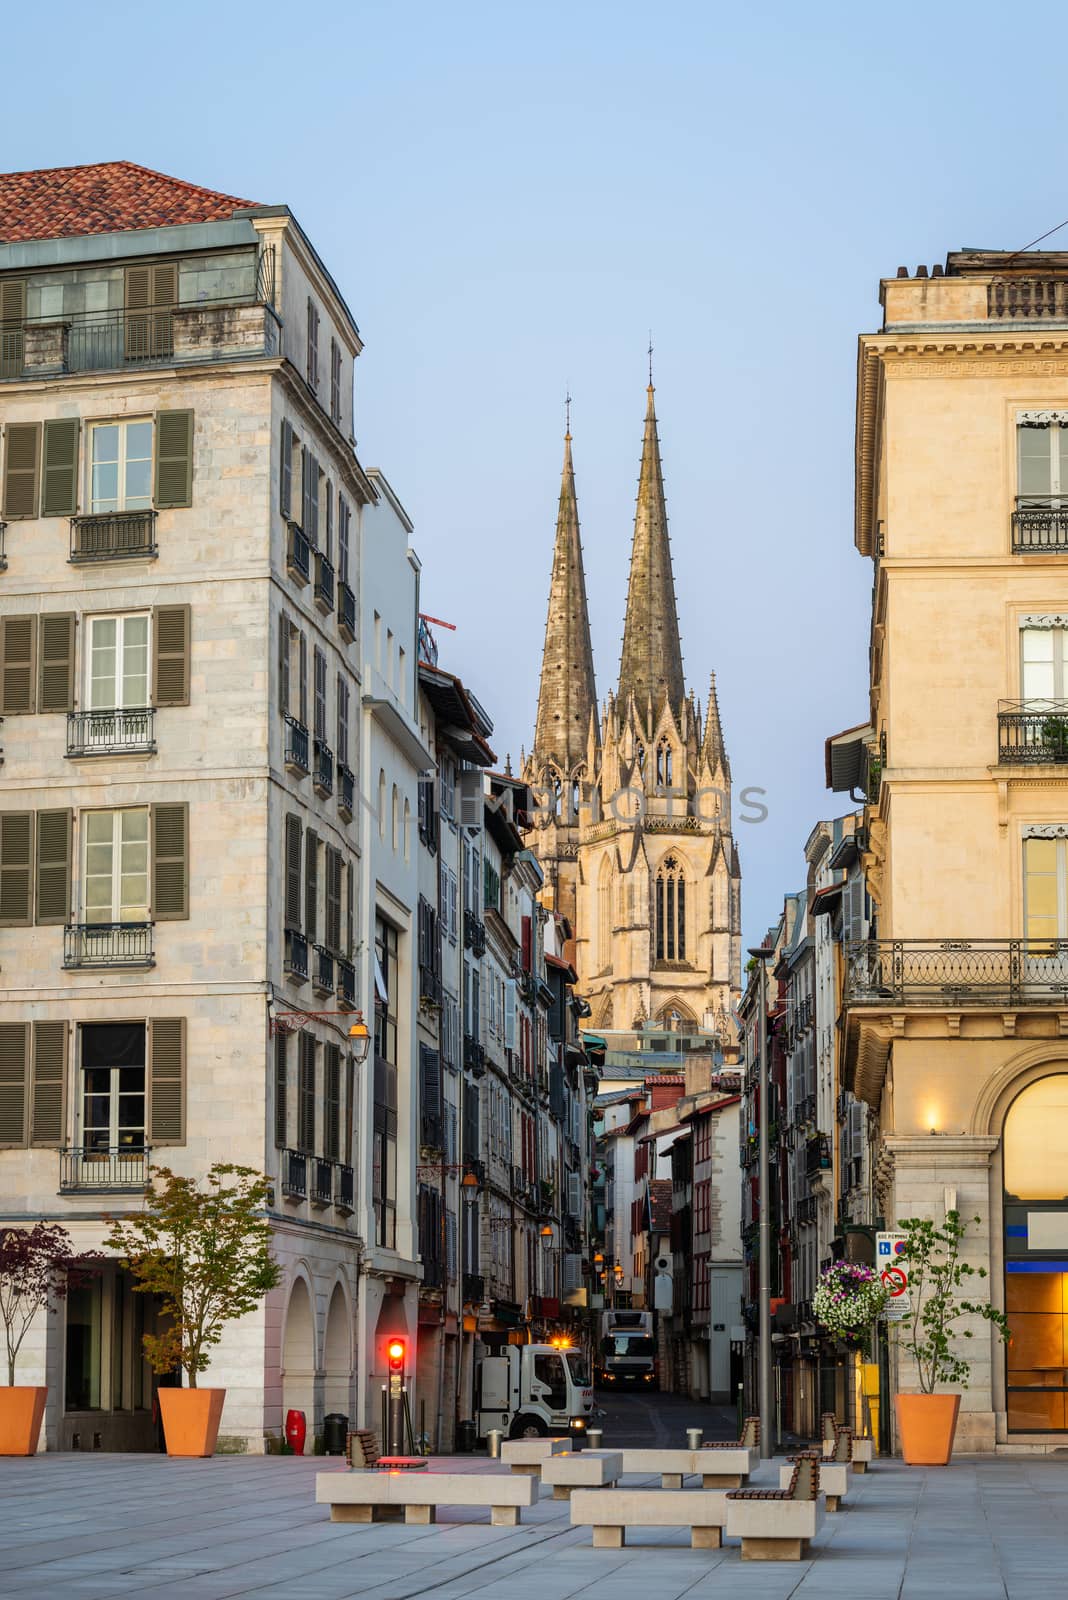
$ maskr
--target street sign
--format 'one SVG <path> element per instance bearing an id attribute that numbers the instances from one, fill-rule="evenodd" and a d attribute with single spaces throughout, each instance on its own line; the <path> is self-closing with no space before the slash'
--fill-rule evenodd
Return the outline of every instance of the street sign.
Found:
<path id="1" fill-rule="evenodd" d="M 876 1267 L 891 1296 L 881 1315 L 883 1322 L 894 1322 L 902 1320 L 910 1314 L 912 1309 L 907 1260 L 902 1257 L 907 1247 L 907 1235 L 896 1231 L 878 1231 L 876 1235 Z"/>

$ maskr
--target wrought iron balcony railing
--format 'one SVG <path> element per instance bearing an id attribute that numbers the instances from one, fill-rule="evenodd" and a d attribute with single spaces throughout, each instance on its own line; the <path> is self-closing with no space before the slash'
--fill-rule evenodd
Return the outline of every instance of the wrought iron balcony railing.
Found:
<path id="1" fill-rule="evenodd" d="M 336 964 L 337 968 L 337 996 L 340 1007 L 348 1009 L 356 1009 L 356 989 L 355 968 L 352 962 L 339 957 Z"/>
<path id="2" fill-rule="evenodd" d="M 887 1006 L 954 1008 L 982 1006 L 1061 1007 L 1068 1005 L 1068 939 L 1015 938 L 1009 939 L 885 940 L 847 943 L 845 947 L 846 970 L 843 1000 L 846 1007 Z"/>
<path id="3" fill-rule="evenodd" d="M 313 1205 L 320 1208 L 332 1204 L 334 1196 L 334 1181 L 333 1162 L 317 1157 L 312 1163 L 312 1179 L 311 1200 Z"/>
<path id="4" fill-rule="evenodd" d="M 352 1167 L 341 1163 L 337 1170 L 337 1184 L 335 1202 L 336 1208 L 350 1214 L 354 1208 L 354 1173 Z"/>
<path id="5" fill-rule="evenodd" d="M 334 958 L 331 952 L 322 946 L 314 945 L 313 983 L 315 988 L 323 994 L 332 994 L 334 990 Z"/>
<path id="6" fill-rule="evenodd" d="M 284 720 L 285 724 L 284 743 L 284 764 L 291 774 L 301 777 L 306 776 L 309 770 L 309 738 L 308 729 L 298 720 L 286 714 Z"/>
<path id="7" fill-rule="evenodd" d="M 288 574 L 302 587 L 310 581 L 311 569 L 311 549 L 307 538 L 297 523 L 288 520 L 287 525 L 287 542 L 286 561 Z"/>
<path id="8" fill-rule="evenodd" d="M 817 1134 L 807 1140 L 805 1148 L 807 1174 L 810 1179 L 816 1177 L 820 1172 L 830 1170 L 832 1162 L 831 1138 L 825 1134 Z"/>
<path id="9" fill-rule="evenodd" d="M 356 634 L 356 601 L 354 592 L 347 582 L 339 580 L 337 584 L 337 614 L 339 630 L 348 643 L 354 642 Z"/>
<path id="10" fill-rule="evenodd" d="M 327 798 L 333 791 L 334 760 L 332 752 L 322 740 L 316 739 L 314 745 L 313 785 L 320 798 Z"/>
<path id="11" fill-rule="evenodd" d="M 354 812 L 354 776 L 350 769 L 339 761 L 336 768 L 337 784 L 337 798 L 338 810 L 344 820 L 351 820 Z"/>
<path id="12" fill-rule="evenodd" d="M 134 753 L 151 753 L 155 752 L 154 707 L 133 709 L 97 710 L 68 714 L 67 737 L 67 755 L 74 757 Z"/>
<path id="13" fill-rule="evenodd" d="M 999 701 L 998 720 L 998 762 L 1005 764 L 1047 764 L 1068 762 L 1068 701 L 1044 700 Z"/>
<path id="14" fill-rule="evenodd" d="M 307 1191 L 307 1156 L 303 1153 L 288 1148 L 282 1155 L 282 1165 L 281 1186 L 283 1194 L 295 1198 L 305 1198 Z"/>
<path id="15" fill-rule="evenodd" d="M 471 949 L 473 955 L 479 957 L 485 953 L 486 945 L 486 936 L 485 925 L 471 910 L 464 910 L 463 922 L 464 942 L 466 948 Z"/>
<path id="16" fill-rule="evenodd" d="M 302 933 L 294 929 L 286 928 L 284 936 L 284 966 L 286 973 L 302 981 L 308 978 L 308 941 Z"/>
<path id="17" fill-rule="evenodd" d="M 1018 498 L 1011 520 L 1011 540 L 1013 553 L 1052 553 L 1068 551 L 1068 504 L 1056 499 L 1039 500 L 1034 497 Z"/>
<path id="18" fill-rule="evenodd" d="M 124 923 L 80 923 L 67 925 L 64 930 L 64 954 L 63 965 L 65 969 L 152 968 L 155 964 L 153 949 L 153 924 L 149 922 Z"/>
<path id="19" fill-rule="evenodd" d="M 70 563 L 80 563 L 153 557 L 157 555 L 156 533 L 156 512 L 152 510 L 138 510 L 74 516 L 70 521 Z"/>
<path id="20" fill-rule="evenodd" d="M 148 1185 L 150 1172 L 150 1149 L 144 1146 L 132 1146 L 93 1148 L 83 1146 L 60 1149 L 60 1193 L 107 1191 L 141 1192 Z"/>
<path id="21" fill-rule="evenodd" d="M 333 565 L 322 552 L 317 550 L 315 554 L 315 571 L 314 602 L 323 615 L 331 615 L 335 608 L 335 574 Z"/>
<path id="22" fill-rule="evenodd" d="M 465 1272 L 462 1277 L 462 1293 L 464 1303 L 481 1304 L 484 1298 L 485 1290 L 485 1284 L 484 1279 L 481 1275 Z"/>

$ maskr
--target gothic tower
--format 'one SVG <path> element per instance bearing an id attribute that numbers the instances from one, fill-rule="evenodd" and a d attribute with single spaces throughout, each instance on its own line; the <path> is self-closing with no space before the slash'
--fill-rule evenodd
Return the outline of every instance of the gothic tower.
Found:
<path id="1" fill-rule="evenodd" d="M 740 870 L 731 828 L 731 779 L 713 676 L 703 713 L 685 686 L 653 385 L 649 382 L 619 678 L 598 722 L 570 445 L 567 441 L 534 747 L 524 773 L 540 794 L 543 816 L 531 840 L 546 874 L 547 898 L 572 921 L 581 993 L 591 1002 L 595 1027 L 626 1031 L 646 1021 L 683 1028 L 722 1026 L 741 985 Z"/>

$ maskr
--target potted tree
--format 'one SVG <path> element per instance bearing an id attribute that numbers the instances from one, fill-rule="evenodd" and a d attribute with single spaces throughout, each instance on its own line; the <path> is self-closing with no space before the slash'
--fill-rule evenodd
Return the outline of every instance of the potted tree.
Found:
<path id="1" fill-rule="evenodd" d="M 935 1393 L 939 1385 L 969 1386 L 970 1364 L 954 1344 L 958 1338 L 972 1339 L 972 1330 L 956 1326 L 963 1316 L 979 1316 L 993 1326 L 1004 1340 L 1010 1335 L 1005 1315 L 987 1303 L 960 1298 L 960 1292 L 971 1278 L 986 1278 L 986 1270 L 960 1260 L 960 1249 L 967 1227 L 956 1210 L 949 1210 L 941 1227 L 929 1219 L 909 1218 L 898 1224 L 907 1241 L 900 1257 L 908 1267 L 911 1310 L 894 1328 L 895 1342 L 915 1367 L 920 1392 L 897 1392 L 894 1400 L 903 1458 L 910 1465 L 946 1465 L 951 1456 L 961 1401 L 961 1392 Z"/>
<path id="2" fill-rule="evenodd" d="M 37 1313 L 43 1309 L 55 1311 L 67 1292 L 69 1272 L 75 1262 L 70 1235 L 60 1226 L 38 1222 L 30 1229 L 7 1227 L 0 1229 L 0 1318 L 4 1331 L 7 1362 L 7 1387 L 0 1390 L 0 1456 L 29 1456 L 37 1450 L 47 1394 L 47 1386 L 15 1384 L 16 1362 L 21 1345 Z"/>
<path id="3" fill-rule="evenodd" d="M 134 1218 L 113 1221 L 107 1243 L 121 1254 L 121 1264 L 134 1275 L 136 1291 L 160 1296 L 161 1328 L 144 1336 L 145 1355 L 156 1374 L 185 1373 L 188 1387 L 161 1387 L 158 1394 L 168 1455 L 205 1458 L 214 1452 L 226 1389 L 198 1387 L 198 1376 L 208 1367 L 211 1350 L 219 1343 L 226 1323 L 249 1313 L 280 1279 L 280 1271 L 270 1252 L 270 1227 L 264 1215 L 268 1181 L 252 1168 L 216 1162 L 201 1184 L 161 1166 L 155 1170 L 142 1213 Z"/>

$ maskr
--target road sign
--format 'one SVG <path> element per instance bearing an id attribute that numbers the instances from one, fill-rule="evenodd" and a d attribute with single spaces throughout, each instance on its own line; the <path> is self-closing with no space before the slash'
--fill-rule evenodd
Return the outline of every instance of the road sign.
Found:
<path id="1" fill-rule="evenodd" d="M 911 1314 L 912 1308 L 908 1274 L 908 1265 L 904 1255 L 907 1245 L 907 1235 L 896 1231 L 878 1231 L 876 1235 L 876 1268 L 891 1295 L 882 1314 L 882 1320 L 886 1322 L 900 1321 Z"/>

